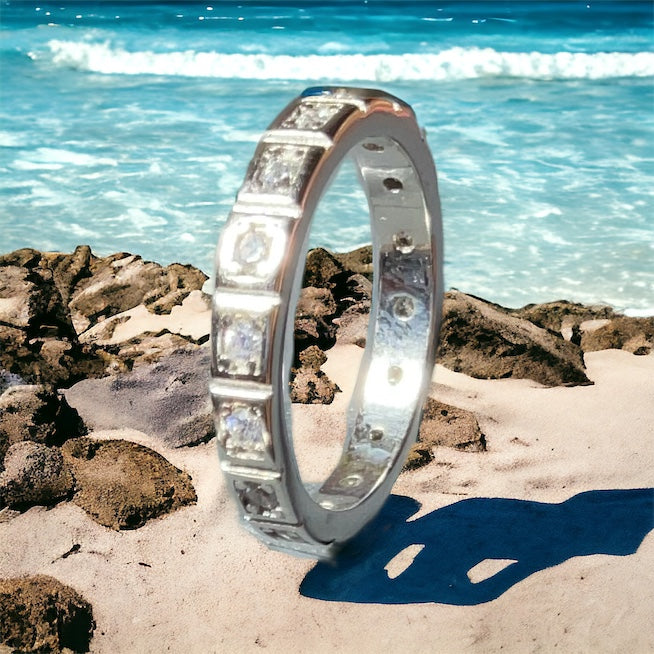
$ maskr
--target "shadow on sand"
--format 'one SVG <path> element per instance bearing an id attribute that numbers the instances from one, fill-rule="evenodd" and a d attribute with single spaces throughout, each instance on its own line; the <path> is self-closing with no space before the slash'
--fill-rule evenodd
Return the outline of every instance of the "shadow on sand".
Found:
<path id="1" fill-rule="evenodd" d="M 553 504 L 511 499 L 480 498 L 463 500 L 408 522 L 408 518 L 419 510 L 420 504 L 410 497 L 391 495 L 378 516 L 342 550 L 334 562 L 319 562 L 306 576 L 300 587 L 301 595 L 322 600 L 391 604 L 431 602 L 458 605 L 480 604 L 497 598 L 512 586 L 536 572 L 561 563 L 572 557 L 599 554 L 622 556 L 634 553 L 650 530 L 654 528 L 654 489 L 602 490 L 581 493 L 560 504 Z M 424 546 L 406 569 L 394 578 L 390 578 L 384 567 L 401 552 L 412 545 Z M 504 568 L 482 580 L 471 581 L 468 572 L 486 560 L 508 560 Z"/>

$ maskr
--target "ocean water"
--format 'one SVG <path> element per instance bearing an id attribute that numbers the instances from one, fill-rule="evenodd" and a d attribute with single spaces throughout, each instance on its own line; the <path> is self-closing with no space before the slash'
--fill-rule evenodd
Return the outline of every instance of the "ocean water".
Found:
<path id="1" fill-rule="evenodd" d="M 0 252 L 22 247 L 70 251 L 79 243 L 89 243 L 99 255 L 125 249 L 161 263 L 191 262 L 210 274 L 215 243 L 260 134 L 280 109 L 308 85 L 345 84 L 382 88 L 411 103 L 427 132 L 438 170 L 444 219 L 446 284 L 509 306 L 558 299 L 607 303 L 634 314 L 654 314 L 654 25 L 651 2 L 345 2 L 295 1 L 186 3 L 124 2 L 14 2 L 0 2 Z M 370 240 L 364 198 L 346 167 L 321 205 L 312 233 L 313 244 L 343 251 Z"/>

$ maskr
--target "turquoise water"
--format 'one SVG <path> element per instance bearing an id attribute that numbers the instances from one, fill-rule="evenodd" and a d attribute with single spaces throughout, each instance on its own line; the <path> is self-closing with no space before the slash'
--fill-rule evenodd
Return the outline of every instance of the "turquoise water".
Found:
<path id="1" fill-rule="evenodd" d="M 377 86 L 410 102 L 427 131 L 438 169 L 444 218 L 447 285 L 511 306 L 563 298 L 586 302 L 606 302 L 632 313 L 654 314 L 654 53 L 652 8 L 650 2 L 270 2 L 266 3 L 1 2 L 0 52 L 2 101 L 0 108 L 0 250 L 29 246 L 63 251 L 88 242 L 100 255 L 124 249 L 161 262 L 188 261 L 210 272 L 215 243 L 261 132 L 280 109 L 306 86 L 326 83 Z M 313 244 L 345 251 L 369 240 L 367 220 L 360 191 L 347 175 L 341 176 L 323 205 L 313 231 Z"/>

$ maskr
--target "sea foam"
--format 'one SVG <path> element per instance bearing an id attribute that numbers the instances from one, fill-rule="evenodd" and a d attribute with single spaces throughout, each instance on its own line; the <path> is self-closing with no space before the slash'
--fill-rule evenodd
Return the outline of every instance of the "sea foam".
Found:
<path id="1" fill-rule="evenodd" d="M 623 77 L 645 77 L 654 75 L 654 52 L 604 52 L 600 53 L 562 52 L 551 54 L 536 52 L 504 52 L 489 48 L 450 48 L 439 53 L 409 54 L 338 54 L 297 56 L 257 54 L 229 54 L 217 52 L 179 51 L 159 53 L 151 51 L 127 51 L 108 42 L 95 43 L 59 40 L 47 42 L 54 65 L 103 74 L 146 75 L 227 78 L 304 80 L 311 79 L 338 79 L 344 81 L 363 80 L 385 82 L 412 80 L 451 81 L 489 77 L 525 78 L 546 80 L 567 79 L 603 79 Z"/>

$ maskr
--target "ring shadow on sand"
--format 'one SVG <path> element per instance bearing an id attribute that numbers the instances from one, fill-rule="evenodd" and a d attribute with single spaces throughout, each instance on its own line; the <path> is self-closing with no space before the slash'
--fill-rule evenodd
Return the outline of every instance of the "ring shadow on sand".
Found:
<path id="1" fill-rule="evenodd" d="M 307 574 L 300 587 L 301 594 L 312 598 L 342 602 L 398 604 L 431 602 L 456 605 L 474 605 L 496 599 L 511 587 L 536 572 L 561 563 L 572 557 L 600 554 L 623 556 L 635 553 L 648 532 L 654 528 L 654 489 L 600 490 L 581 493 L 562 503 L 553 504 L 511 499 L 476 498 L 463 500 L 407 522 L 420 508 L 420 504 L 411 497 L 391 495 L 379 515 L 346 546 L 333 562 L 320 562 Z M 384 567 L 407 547 L 424 546 L 406 569 L 393 579 Z M 474 584 L 468 574 L 473 568 L 487 561 L 504 562 L 505 568 Z"/>

